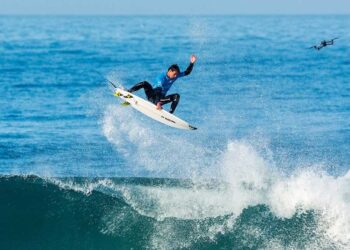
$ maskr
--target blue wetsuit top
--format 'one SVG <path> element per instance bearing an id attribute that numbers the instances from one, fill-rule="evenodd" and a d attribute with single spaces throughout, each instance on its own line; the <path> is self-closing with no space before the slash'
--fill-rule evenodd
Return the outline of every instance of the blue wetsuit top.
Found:
<path id="1" fill-rule="evenodd" d="M 183 72 L 180 72 L 175 78 L 171 79 L 168 77 L 166 73 L 163 73 L 157 77 L 154 86 L 153 84 L 153 88 L 161 88 L 162 94 L 163 95 L 165 96 L 168 91 L 171 87 L 172 85 L 178 78 L 189 75 L 191 73 L 193 66 L 193 65 L 191 62 L 187 69 Z"/>

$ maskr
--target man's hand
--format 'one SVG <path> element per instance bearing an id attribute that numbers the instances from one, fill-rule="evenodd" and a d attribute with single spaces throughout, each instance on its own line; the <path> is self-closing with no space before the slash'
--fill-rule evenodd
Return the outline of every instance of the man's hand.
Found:
<path id="1" fill-rule="evenodd" d="M 197 59 L 195 55 L 191 55 L 190 61 L 191 63 L 195 63 L 195 62 Z"/>
<path id="2" fill-rule="evenodd" d="M 161 102 L 158 102 L 156 106 L 157 110 L 162 110 L 162 107 Z"/>

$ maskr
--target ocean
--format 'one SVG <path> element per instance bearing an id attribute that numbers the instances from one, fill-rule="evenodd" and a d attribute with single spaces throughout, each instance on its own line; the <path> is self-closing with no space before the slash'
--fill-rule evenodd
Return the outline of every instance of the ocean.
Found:
<path id="1" fill-rule="evenodd" d="M 0 16 L 0 249 L 350 249 L 350 16 L 268 16 Z M 114 96 L 107 79 L 127 87 L 144 80 L 152 82 L 172 64 L 177 63 L 183 71 L 188 65 L 191 53 L 198 57 L 191 75 L 176 81 L 169 93 L 180 93 L 181 99 L 175 114 L 199 129 L 195 131 L 177 130 L 157 122 L 129 107 L 122 106 Z M 308 47 L 336 37 L 335 44 L 317 51 Z M 143 90 L 138 95 L 145 98 Z"/>

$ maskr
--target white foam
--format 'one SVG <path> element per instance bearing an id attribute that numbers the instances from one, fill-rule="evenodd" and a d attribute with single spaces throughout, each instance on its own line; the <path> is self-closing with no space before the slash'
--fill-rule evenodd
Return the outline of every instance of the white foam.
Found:
<path id="1" fill-rule="evenodd" d="M 52 178 L 46 177 L 46 181 L 50 182 L 58 186 L 59 188 L 69 190 L 74 190 L 74 191 L 82 193 L 86 195 L 90 195 L 94 190 L 98 190 L 102 187 L 109 187 L 113 185 L 113 183 L 108 179 L 100 179 L 97 181 L 91 182 L 87 181 L 79 183 L 78 183 L 73 179 L 66 178 L 64 179 Z"/>
<path id="2" fill-rule="evenodd" d="M 179 136 L 174 129 L 170 128 L 170 132 L 162 125 L 154 121 L 131 109 L 126 110 L 115 105 L 109 105 L 106 110 L 103 119 L 103 132 L 109 142 L 113 144 L 118 152 L 122 154 L 136 170 L 140 168 L 145 171 L 152 173 L 152 176 L 162 176 L 173 177 L 192 178 L 204 169 L 209 169 L 202 165 L 207 163 L 205 160 L 209 158 L 205 156 L 211 153 L 204 147 L 202 147 L 195 143 L 190 141 L 188 138 Z M 160 129 L 165 131 L 159 132 Z"/>
<path id="3" fill-rule="evenodd" d="M 125 199 L 134 209 L 147 216 L 162 220 L 166 218 L 197 219 L 201 219 L 209 217 L 215 217 L 232 213 L 234 202 L 233 197 L 228 193 L 224 193 L 219 190 L 214 190 L 191 188 L 192 189 L 180 188 L 143 187 L 139 186 L 140 187 L 125 187 L 122 192 Z"/>
<path id="4" fill-rule="evenodd" d="M 223 179 L 230 183 L 236 197 L 235 201 L 244 204 L 244 207 L 256 204 L 264 204 L 268 205 L 274 214 L 282 218 L 290 218 L 301 210 L 302 211 L 314 210 L 319 216 L 319 231 L 324 231 L 330 239 L 339 244 L 349 246 L 350 244 L 350 217 L 349 213 L 350 209 L 350 171 L 344 176 L 336 177 L 332 176 L 321 170 L 317 165 L 312 167 L 299 169 L 297 172 L 287 177 L 281 175 L 275 170 L 270 168 L 266 161 L 260 157 L 254 148 L 245 142 L 234 141 L 228 144 L 227 152 L 223 155 L 222 170 Z"/>
<path id="5" fill-rule="evenodd" d="M 222 174 L 222 178 L 229 183 L 232 189 L 232 193 L 235 197 L 235 202 L 241 203 L 245 207 L 257 204 L 263 204 L 268 205 L 274 214 L 282 218 L 290 218 L 301 210 L 302 211 L 314 210 L 319 216 L 319 231 L 324 231 L 330 239 L 339 244 L 349 246 L 350 242 L 350 170 L 345 176 L 335 177 L 330 175 L 323 171 L 316 165 L 312 167 L 300 169 L 292 175 L 287 177 L 280 174 L 265 161 L 257 152 L 253 147 L 245 142 L 237 141 L 233 141 L 228 144 L 227 151 L 223 154 L 223 158 L 221 166 Z"/>
<path id="6" fill-rule="evenodd" d="M 320 215 L 320 222 L 319 226 L 326 232 L 328 237 L 341 244 L 350 245 L 350 186 L 349 171 L 346 176 L 340 177 L 331 176 L 326 173 L 317 173 L 311 170 L 305 170 L 297 173 L 290 177 L 277 180 L 271 188 L 268 194 L 268 203 L 275 214 L 282 217 L 290 218 L 296 213 L 298 209 L 307 210 L 314 210 Z"/>
<path id="7" fill-rule="evenodd" d="M 192 188 L 166 187 L 124 187 L 118 190 L 127 202 L 139 213 L 160 220 L 171 217 L 183 219 L 200 219 L 227 215 L 238 216 L 246 207 L 262 204 L 269 206 L 275 215 L 282 218 L 290 218 L 301 211 L 314 210 L 318 215 L 319 231 L 324 232 L 325 236 L 341 246 L 350 246 L 350 176 L 350 170 L 345 176 L 335 177 L 321 171 L 319 167 L 309 168 L 301 168 L 290 176 L 286 176 L 279 173 L 278 169 L 284 169 L 285 166 L 275 167 L 270 152 L 265 156 L 254 146 L 250 142 L 233 140 L 227 143 L 227 147 L 222 153 L 213 156 L 205 146 L 199 145 L 185 137 L 163 133 L 158 133 L 141 120 L 139 115 L 136 120 L 130 112 L 125 112 L 111 105 L 106 111 L 103 128 L 106 138 L 115 145 L 118 152 L 123 153 L 125 157 L 129 157 L 131 152 L 135 157 L 130 162 L 149 173 L 160 174 L 170 177 L 189 177 L 195 180 L 214 178 L 219 178 L 228 184 L 217 188 L 208 188 L 196 186 Z M 224 230 L 218 225 L 213 225 L 213 235 Z M 157 147 L 159 142 L 164 142 L 167 147 Z M 126 121 L 120 117 L 128 116 Z M 206 163 L 203 167 L 202 161 Z M 127 148 L 125 144 L 131 147 Z"/>

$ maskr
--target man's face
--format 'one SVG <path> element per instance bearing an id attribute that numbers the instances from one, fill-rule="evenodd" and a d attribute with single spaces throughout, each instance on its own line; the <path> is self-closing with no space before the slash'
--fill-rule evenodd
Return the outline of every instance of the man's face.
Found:
<path id="1" fill-rule="evenodd" d="M 174 70 L 168 70 L 167 75 L 170 79 L 176 78 L 178 74 L 178 71 Z"/>

